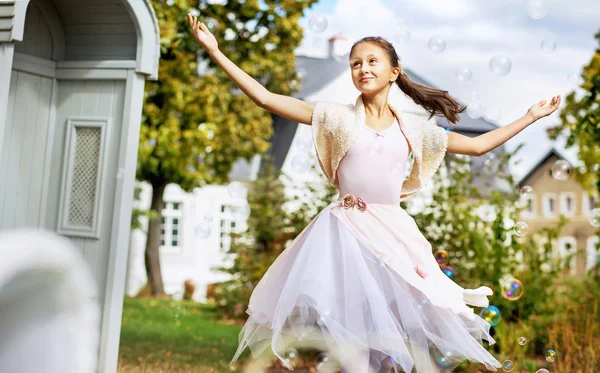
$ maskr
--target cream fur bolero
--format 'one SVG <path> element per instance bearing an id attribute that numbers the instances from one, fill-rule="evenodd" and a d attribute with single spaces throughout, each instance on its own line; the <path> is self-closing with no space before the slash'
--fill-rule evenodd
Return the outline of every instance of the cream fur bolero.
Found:
<path id="1" fill-rule="evenodd" d="M 388 104 L 396 117 L 405 136 L 410 146 L 414 160 L 410 175 L 404 182 L 400 195 L 401 201 L 413 195 L 423 187 L 432 177 L 443 161 L 446 152 L 448 137 L 446 130 L 432 123 L 425 116 L 409 112 L 401 112 L 400 109 L 404 94 L 394 82 L 390 87 L 388 95 Z M 319 164 L 323 172 L 331 184 L 339 190 L 339 183 L 337 175 L 337 168 L 341 160 L 357 137 L 360 129 L 365 121 L 365 108 L 360 94 L 355 103 L 346 105 L 328 102 L 318 102 L 315 107 L 311 122 L 313 139 Z"/>

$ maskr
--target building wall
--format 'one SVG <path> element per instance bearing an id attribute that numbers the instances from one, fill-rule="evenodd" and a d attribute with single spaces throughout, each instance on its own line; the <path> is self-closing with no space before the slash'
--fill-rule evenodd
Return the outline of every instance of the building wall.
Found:
<path id="1" fill-rule="evenodd" d="M 559 158 L 552 154 L 523 184 L 533 187 L 531 207 L 531 212 L 525 211 L 521 217 L 529 226 L 530 232 L 554 225 L 558 222 L 558 216 L 563 213 L 569 220 L 561 232 L 559 241 L 555 243 L 555 253 L 564 255 L 579 250 L 575 256 L 571 273 L 580 276 L 585 272 L 594 256 L 590 251 L 593 246 L 594 236 L 598 230 L 589 223 L 587 215 L 595 203 L 597 208 L 598 198 L 590 203 L 590 196 L 572 177 L 567 180 L 557 180 L 551 176 L 551 167 Z M 551 206 L 550 200 L 554 201 Z M 567 249 L 571 245 L 571 250 Z"/>

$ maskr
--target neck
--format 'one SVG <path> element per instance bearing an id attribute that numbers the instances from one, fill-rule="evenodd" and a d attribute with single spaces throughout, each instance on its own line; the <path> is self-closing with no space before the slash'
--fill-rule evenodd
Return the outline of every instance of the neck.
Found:
<path id="1" fill-rule="evenodd" d="M 366 115 L 373 118 L 380 119 L 386 117 L 389 113 L 390 109 L 388 106 L 388 101 L 389 87 L 388 87 L 374 94 L 370 95 L 363 93 L 361 94 L 364 107 Z"/>

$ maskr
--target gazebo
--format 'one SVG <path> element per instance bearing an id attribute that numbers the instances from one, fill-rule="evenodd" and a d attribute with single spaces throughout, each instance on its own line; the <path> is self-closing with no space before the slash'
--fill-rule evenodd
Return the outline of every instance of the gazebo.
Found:
<path id="1" fill-rule="evenodd" d="M 158 22 L 149 0 L 0 0 L 0 230 L 33 227 L 52 231 L 69 239 L 80 251 L 96 283 L 96 291 L 88 295 L 100 305 L 101 322 L 97 372 L 116 372 L 136 164 L 145 79 L 157 79 L 160 52 Z"/>

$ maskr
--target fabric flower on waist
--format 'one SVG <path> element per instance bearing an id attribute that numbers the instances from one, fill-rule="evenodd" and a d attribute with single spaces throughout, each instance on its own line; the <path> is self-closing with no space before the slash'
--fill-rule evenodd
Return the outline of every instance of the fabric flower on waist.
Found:
<path id="1" fill-rule="evenodd" d="M 363 213 L 366 209 L 366 205 L 365 201 L 361 198 L 356 198 L 354 195 L 350 194 L 345 194 L 341 202 L 342 207 L 346 209 L 350 209 L 356 207 L 359 211 L 363 211 Z"/>

